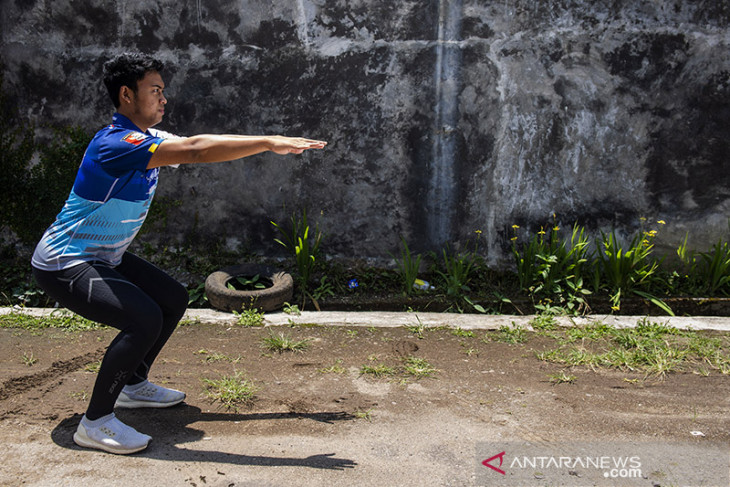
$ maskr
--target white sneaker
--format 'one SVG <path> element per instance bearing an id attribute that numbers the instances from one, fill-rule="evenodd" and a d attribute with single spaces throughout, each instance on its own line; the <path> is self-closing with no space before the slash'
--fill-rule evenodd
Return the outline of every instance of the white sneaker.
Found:
<path id="1" fill-rule="evenodd" d="M 117 400 L 115 406 L 122 408 L 164 408 L 176 405 L 183 401 L 186 397 L 185 393 L 153 384 L 148 381 L 142 383 L 124 387 Z"/>
<path id="2" fill-rule="evenodd" d="M 79 446 L 101 450 L 116 454 L 131 454 L 145 449 L 152 438 L 148 435 L 140 433 L 133 428 L 120 422 L 113 413 L 93 421 L 88 420 L 84 415 L 73 437 L 74 442 Z"/>

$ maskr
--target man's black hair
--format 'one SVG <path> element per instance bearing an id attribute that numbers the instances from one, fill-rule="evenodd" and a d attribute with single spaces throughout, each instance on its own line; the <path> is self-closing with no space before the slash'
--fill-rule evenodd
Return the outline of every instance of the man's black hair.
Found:
<path id="1" fill-rule="evenodd" d="M 162 72 L 164 65 L 160 61 L 148 55 L 136 52 L 130 53 L 123 53 L 108 61 L 104 64 L 103 81 L 115 108 L 120 107 L 119 92 L 121 87 L 126 86 L 133 90 L 136 94 L 138 87 L 137 82 L 141 80 L 149 72 Z"/>

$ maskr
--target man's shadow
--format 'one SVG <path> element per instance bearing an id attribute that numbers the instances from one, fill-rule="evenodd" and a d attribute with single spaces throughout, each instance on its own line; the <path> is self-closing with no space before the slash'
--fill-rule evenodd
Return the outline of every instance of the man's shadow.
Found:
<path id="1" fill-rule="evenodd" d="M 340 470 L 356 467 L 357 463 L 351 460 L 334 457 L 334 453 L 317 454 L 302 458 L 272 457 L 229 453 L 216 451 L 192 450 L 178 447 L 177 443 L 185 443 L 202 440 L 205 432 L 189 427 L 190 424 L 202 421 L 245 421 L 302 418 L 330 424 L 340 421 L 353 420 L 354 416 L 346 412 L 284 413 L 203 413 L 200 408 L 184 404 L 172 408 L 156 410 L 152 415 L 149 410 L 119 410 L 115 412 L 122 422 L 134 425 L 145 424 L 144 432 L 150 434 L 154 438 L 147 449 L 134 455 L 139 457 L 172 461 L 204 462 L 262 466 L 297 466 L 321 469 Z M 73 442 L 72 438 L 83 415 L 76 413 L 64 419 L 54 428 L 51 434 L 52 441 L 59 446 L 68 449 L 82 449 Z"/>

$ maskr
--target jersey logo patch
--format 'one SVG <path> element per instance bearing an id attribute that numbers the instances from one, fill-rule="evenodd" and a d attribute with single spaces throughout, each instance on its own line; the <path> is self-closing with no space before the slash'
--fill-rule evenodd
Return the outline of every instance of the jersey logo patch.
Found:
<path id="1" fill-rule="evenodd" d="M 142 143 L 147 137 L 145 134 L 137 132 L 130 132 L 121 139 L 123 141 L 131 144 L 136 146 Z"/>

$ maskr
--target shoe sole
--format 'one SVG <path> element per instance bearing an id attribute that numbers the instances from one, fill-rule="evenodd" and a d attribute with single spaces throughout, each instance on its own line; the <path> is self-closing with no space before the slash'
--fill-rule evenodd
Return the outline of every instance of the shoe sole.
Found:
<path id="1" fill-rule="evenodd" d="M 118 399 L 115 404 L 115 407 L 123 408 L 127 409 L 142 408 L 166 408 L 174 406 L 184 401 L 186 397 L 184 397 L 179 400 L 171 402 L 164 403 L 151 401 L 127 400 Z"/>
<path id="2" fill-rule="evenodd" d="M 73 435 L 73 439 L 76 444 L 82 447 L 106 451 L 106 452 L 116 454 L 123 455 L 135 453 L 143 450 L 147 448 L 148 444 L 139 447 L 131 448 L 118 448 L 94 441 L 78 431 Z"/>

